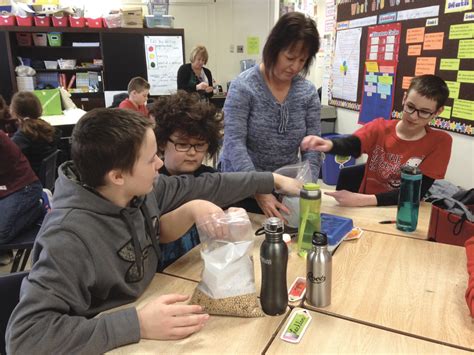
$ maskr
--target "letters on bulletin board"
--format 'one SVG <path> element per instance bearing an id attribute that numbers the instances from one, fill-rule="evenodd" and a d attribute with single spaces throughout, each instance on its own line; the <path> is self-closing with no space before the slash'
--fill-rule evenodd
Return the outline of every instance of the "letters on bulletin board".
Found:
<path id="1" fill-rule="evenodd" d="M 339 34 L 349 30 L 361 29 L 359 55 L 357 85 L 348 85 L 330 90 L 329 105 L 360 111 L 359 122 L 366 123 L 377 117 L 392 118 L 400 118 L 402 110 L 402 98 L 413 76 L 425 74 L 435 74 L 447 81 L 450 91 L 450 96 L 442 114 L 431 121 L 430 126 L 474 137 L 474 15 L 473 0 L 365 0 L 340 2 L 337 8 L 336 41 Z M 373 36 L 375 32 L 383 33 L 383 26 L 400 29 L 398 35 L 389 40 L 395 40 L 393 48 L 387 42 L 389 36 Z M 340 58 L 336 52 L 332 73 L 341 68 L 345 53 L 340 51 Z M 358 62 L 352 57 L 352 61 L 348 63 Z M 335 83 L 334 76 L 330 82 Z M 376 37 L 380 37 L 377 43 Z M 398 49 L 398 61 L 396 55 Z"/>

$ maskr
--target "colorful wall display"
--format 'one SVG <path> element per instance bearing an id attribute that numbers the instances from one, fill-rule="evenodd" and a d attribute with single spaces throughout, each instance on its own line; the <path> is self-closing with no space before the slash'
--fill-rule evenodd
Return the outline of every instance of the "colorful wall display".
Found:
<path id="1" fill-rule="evenodd" d="M 360 111 L 359 123 L 370 122 L 376 116 L 388 119 L 401 117 L 403 96 L 413 76 L 425 74 L 434 74 L 444 78 L 450 89 L 450 95 L 444 111 L 439 117 L 434 118 L 430 124 L 434 127 L 474 137 L 474 9 L 472 0 L 423 0 L 357 1 L 353 0 L 339 3 L 337 7 L 337 16 L 336 27 L 337 33 L 343 30 L 361 28 L 359 73 L 365 73 L 358 78 L 356 100 L 349 100 L 347 95 L 330 96 L 328 103 L 332 105 Z M 398 60 L 394 66 L 393 72 L 384 72 L 380 70 L 380 53 L 377 42 L 372 44 L 370 34 L 375 28 L 388 24 L 400 26 L 398 53 Z M 393 102 L 392 110 L 387 110 L 390 98 Z M 333 63 L 333 70 L 341 65 Z M 390 55 L 384 55 L 384 59 L 389 60 Z"/>

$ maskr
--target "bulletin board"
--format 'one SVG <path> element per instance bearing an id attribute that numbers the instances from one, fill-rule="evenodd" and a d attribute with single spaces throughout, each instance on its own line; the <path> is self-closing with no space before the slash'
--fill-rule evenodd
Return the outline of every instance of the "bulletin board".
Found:
<path id="1" fill-rule="evenodd" d="M 337 4 L 336 49 L 331 76 L 329 105 L 360 111 L 359 123 L 366 123 L 377 117 L 383 117 L 387 119 L 401 117 L 403 96 L 413 76 L 425 74 L 435 74 L 444 79 L 450 88 L 450 96 L 442 114 L 430 122 L 430 126 L 474 137 L 474 15 L 473 0 L 378 0 L 350 1 L 341 0 Z M 339 78 L 351 72 L 355 73 L 357 66 L 359 75 L 351 80 L 358 85 L 346 85 Z M 344 39 L 349 33 L 353 40 L 352 45 L 344 44 Z M 355 35 L 356 28 L 360 30 L 360 41 L 356 46 Z M 338 37 L 343 49 L 337 53 Z"/>

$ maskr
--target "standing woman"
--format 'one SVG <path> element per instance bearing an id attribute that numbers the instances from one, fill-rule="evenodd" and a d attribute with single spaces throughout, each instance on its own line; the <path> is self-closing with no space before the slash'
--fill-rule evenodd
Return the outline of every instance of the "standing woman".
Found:
<path id="1" fill-rule="evenodd" d="M 197 92 L 204 98 L 209 98 L 213 96 L 213 81 L 211 71 L 203 66 L 208 62 L 208 53 L 206 48 L 202 45 L 198 45 L 191 51 L 190 58 L 190 63 L 182 65 L 179 69 L 177 75 L 177 86 L 178 90 L 184 90 L 191 93 L 193 92 Z"/>
<path id="2" fill-rule="evenodd" d="M 224 105 L 224 142 L 220 162 L 221 170 L 225 172 L 246 171 L 273 171 L 283 166 L 299 162 L 299 145 L 304 137 L 310 131 L 319 136 L 321 132 L 320 111 L 320 103 L 317 91 L 313 84 L 304 78 L 307 74 L 319 49 L 320 41 L 315 22 L 301 13 L 291 12 L 281 17 L 270 33 L 263 50 L 263 63 L 241 73 L 232 83 Z M 287 210 L 272 194 L 257 194 L 254 198 L 265 215 L 281 217 L 279 209 Z M 313 181 L 317 181 L 322 157 L 314 152 L 302 152 L 301 158 L 310 162 Z"/>
<path id="3" fill-rule="evenodd" d="M 38 177 L 42 160 L 57 150 L 61 132 L 39 117 L 42 115 L 42 107 L 40 102 L 34 93 L 25 91 L 15 93 L 12 99 L 10 107 L 11 116 L 19 121 L 20 127 L 11 139 L 19 146 L 23 153 L 27 158 L 34 172 Z"/>

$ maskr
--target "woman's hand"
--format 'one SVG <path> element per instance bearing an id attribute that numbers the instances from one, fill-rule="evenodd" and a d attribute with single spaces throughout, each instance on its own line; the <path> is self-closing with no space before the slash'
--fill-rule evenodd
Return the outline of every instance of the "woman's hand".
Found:
<path id="1" fill-rule="evenodd" d="M 290 196 L 299 196 L 302 185 L 303 185 L 301 181 L 275 173 L 273 173 L 275 190 L 279 193 Z"/>
<path id="2" fill-rule="evenodd" d="M 331 140 L 327 140 L 320 137 L 318 136 L 311 135 L 304 137 L 300 145 L 301 150 L 304 151 L 310 150 L 314 150 L 322 152 L 326 152 L 330 151 L 333 147 L 333 144 Z"/>
<path id="3" fill-rule="evenodd" d="M 209 87 L 207 83 L 203 82 L 200 83 L 196 85 L 196 89 L 197 91 L 201 91 L 201 90 L 203 91 L 207 89 Z"/>
<path id="4" fill-rule="evenodd" d="M 289 215 L 290 211 L 282 203 L 278 201 L 274 195 L 270 194 L 255 194 L 255 198 L 259 206 L 264 213 L 266 217 L 277 217 L 281 219 L 286 223 L 286 219 L 281 215 L 280 210 L 282 210 Z"/>

